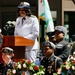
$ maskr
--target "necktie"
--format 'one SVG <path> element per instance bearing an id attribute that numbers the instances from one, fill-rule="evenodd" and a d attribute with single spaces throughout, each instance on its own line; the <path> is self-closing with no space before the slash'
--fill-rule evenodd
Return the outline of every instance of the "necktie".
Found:
<path id="1" fill-rule="evenodd" d="M 22 18 L 22 25 L 23 23 L 25 19 L 25 18 L 26 17 Z"/>

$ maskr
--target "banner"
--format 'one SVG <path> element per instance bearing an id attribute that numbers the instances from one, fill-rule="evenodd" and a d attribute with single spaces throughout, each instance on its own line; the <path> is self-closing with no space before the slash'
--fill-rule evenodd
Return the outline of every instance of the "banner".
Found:
<path id="1" fill-rule="evenodd" d="M 54 30 L 54 26 L 52 17 L 51 12 L 49 7 L 48 0 L 37 0 L 39 1 L 38 4 L 38 10 L 39 8 L 38 12 L 39 18 L 45 21 L 46 21 L 46 28 L 47 32 L 53 32 Z"/>

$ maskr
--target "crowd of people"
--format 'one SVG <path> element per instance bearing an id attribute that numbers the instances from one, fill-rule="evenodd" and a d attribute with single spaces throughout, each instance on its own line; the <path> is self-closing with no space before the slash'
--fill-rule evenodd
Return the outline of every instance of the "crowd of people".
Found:
<path id="1" fill-rule="evenodd" d="M 44 56 L 43 54 L 44 58 L 41 60 L 41 64 L 44 65 L 45 69 L 46 67 L 45 75 L 53 75 L 53 73 L 57 70 L 55 69 L 60 68 L 60 64 L 61 65 L 65 62 L 66 62 L 69 56 L 70 54 L 71 56 L 71 49 L 69 43 L 64 40 L 64 38 L 67 33 L 67 29 L 63 26 L 56 26 L 55 29 L 55 31 L 51 33 L 49 31 L 47 34 L 49 38 L 49 40 L 44 42 L 42 48 L 43 46 L 43 52 Z"/>
<path id="2" fill-rule="evenodd" d="M 39 53 L 40 66 L 41 65 L 43 65 L 46 70 L 45 71 L 45 75 L 53 75 L 53 73 L 57 71 L 55 70 L 61 66 L 59 65 L 61 65 L 65 62 L 66 62 L 69 56 L 70 55 L 72 55 L 70 54 L 74 52 L 71 52 L 71 49 L 68 42 L 65 41 L 64 38 L 67 33 L 67 29 L 63 26 L 57 26 L 56 25 L 55 30 L 54 32 L 48 32 L 47 34 L 49 38 L 48 42 L 47 40 L 46 42 L 45 39 L 43 41 L 41 45 L 40 44 L 41 53 L 41 57 Z M 36 62 L 37 54 L 39 47 L 37 39 L 39 34 L 39 23 L 37 17 L 31 14 L 30 5 L 28 2 L 21 2 L 19 6 L 18 5 L 18 10 L 19 16 L 16 20 L 16 23 L 14 33 L 15 36 L 22 36 L 22 37 L 30 39 L 34 41 L 34 46 L 30 46 L 26 47 L 25 52 L 25 59 L 28 60 L 32 60 L 30 61 L 35 63 Z M 9 69 L 11 69 L 13 64 L 15 64 L 15 62 L 14 62 L 10 59 L 14 56 L 13 49 L 8 47 L 4 47 L 4 49 L 3 47 L 1 51 L 2 53 L 2 58 L 4 62 L 0 64 L 0 75 L 6 75 L 7 69 L 11 68 Z"/>

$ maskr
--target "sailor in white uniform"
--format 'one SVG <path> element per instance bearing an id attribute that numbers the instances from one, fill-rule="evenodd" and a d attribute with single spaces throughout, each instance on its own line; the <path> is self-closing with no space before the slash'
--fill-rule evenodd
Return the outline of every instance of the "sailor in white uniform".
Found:
<path id="1" fill-rule="evenodd" d="M 26 38 L 30 39 L 34 41 L 34 46 L 30 46 L 26 47 L 25 52 L 25 59 L 30 60 L 33 62 L 37 61 L 36 60 L 37 53 L 38 49 L 38 43 L 37 39 L 39 34 L 39 24 L 38 20 L 36 16 L 31 15 L 30 6 L 31 5 L 27 2 L 21 2 L 19 6 L 18 7 L 18 11 L 20 16 L 16 19 L 16 23 L 14 35 L 21 36 L 25 38 Z"/>

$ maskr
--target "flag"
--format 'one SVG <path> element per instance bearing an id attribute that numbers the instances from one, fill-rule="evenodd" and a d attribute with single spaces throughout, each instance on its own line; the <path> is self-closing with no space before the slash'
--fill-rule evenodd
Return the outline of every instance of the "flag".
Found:
<path id="1" fill-rule="evenodd" d="M 46 28 L 47 32 L 53 32 L 54 30 L 54 26 L 51 13 L 48 2 L 48 0 L 37 0 L 39 1 L 38 4 L 38 10 L 39 8 L 38 12 L 39 18 L 46 21 Z"/>

